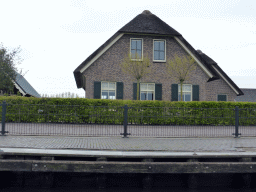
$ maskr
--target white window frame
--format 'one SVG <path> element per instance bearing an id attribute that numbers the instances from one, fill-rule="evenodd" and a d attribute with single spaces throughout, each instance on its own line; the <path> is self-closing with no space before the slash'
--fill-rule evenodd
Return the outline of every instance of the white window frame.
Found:
<path id="1" fill-rule="evenodd" d="M 192 96 L 193 92 L 193 88 L 192 84 L 183 84 L 183 86 L 186 85 L 190 85 L 191 87 L 191 91 L 190 92 L 186 91 L 182 91 L 183 95 L 184 96 L 185 94 L 183 93 L 191 93 L 191 97 L 190 101 L 192 101 L 193 95 Z M 182 100 L 179 100 L 179 96 L 181 92 L 180 91 L 180 84 L 178 84 L 178 101 L 180 101 Z M 185 98 L 186 97 L 184 97 L 184 98 Z"/>
<path id="2" fill-rule="evenodd" d="M 141 40 L 141 59 L 132 59 L 131 57 L 131 60 L 136 61 L 143 61 L 143 39 L 141 38 L 130 38 L 130 55 L 132 58 L 132 52 L 131 54 L 132 45 L 131 47 L 132 42 L 131 44 L 132 40 Z"/>
<path id="3" fill-rule="evenodd" d="M 140 101 L 141 99 L 141 92 L 145 92 L 146 91 L 142 91 L 141 89 L 141 85 L 143 84 L 147 84 L 147 86 L 148 88 L 148 84 L 153 84 L 154 86 L 154 90 L 150 90 L 147 89 L 146 92 L 151 92 L 152 91 L 153 91 L 153 100 L 155 100 L 155 83 L 144 83 L 140 83 Z M 148 99 L 147 98 L 147 100 L 148 100 Z"/>
<path id="4" fill-rule="evenodd" d="M 115 99 L 112 100 L 116 100 L 116 96 L 117 98 L 116 93 L 116 82 L 104 81 L 102 81 L 101 84 L 101 99 L 105 99 L 103 98 L 102 97 L 102 92 L 108 92 L 108 99 L 109 97 L 109 91 L 115 91 Z M 115 83 L 115 89 L 111 89 L 105 90 L 102 89 L 102 83 L 108 83 L 108 85 L 109 87 L 109 83 Z"/>
<path id="5" fill-rule="evenodd" d="M 166 62 L 166 40 L 164 39 L 153 39 L 153 62 Z M 165 51 L 164 49 L 165 54 L 164 52 L 165 56 L 165 59 L 163 60 L 155 60 L 154 55 L 154 50 L 155 52 L 154 47 L 154 42 L 157 41 L 164 41 L 165 47 L 164 46 Z"/>
<path id="6" fill-rule="evenodd" d="M 217 100 L 218 102 L 218 95 L 226 95 L 226 101 L 228 101 L 228 94 L 217 94 L 216 102 Z"/>

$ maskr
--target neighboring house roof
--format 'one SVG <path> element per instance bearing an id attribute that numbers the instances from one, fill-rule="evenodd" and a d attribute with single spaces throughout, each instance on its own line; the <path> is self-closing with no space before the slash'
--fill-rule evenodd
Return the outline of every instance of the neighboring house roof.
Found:
<path id="1" fill-rule="evenodd" d="M 238 88 L 234 82 L 227 76 L 213 60 L 206 55 L 198 53 L 182 36 L 182 35 L 163 21 L 149 11 L 145 10 L 128 23 L 118 31 L 83 62 L 75 69 L 74 74 L 77 86 L 77 88 L 85 88 L 84 82 L 85 82 L 84 76 L 81 74 L 95 61 L 109 48 L 119 39 L 126 33 L 146 34 L 165 35 L 169 36 L 173 36 L 176 41 L 193 57 L 205 73 L 208 75 L 209 79 L 208 81 L 212 81 L 218 79 L 222 77 L 236 93 L 238 95 L 243 95 L 242 91 Z"/>
<path id="2" fill-rule="evenodd" d="M 241 89 L 244 94 L 244 95 L 236 97 L 235 101 L 240 102 L 256 102 L 256 89 L 249 89 L 241 88 Z"/>
<path id="3" fill-rule="evenodd" d="M 17 89 L 24 95 L 22 96 L 32 96 L 36 97 L 41 98 L 40 94 L 38 94 L 36 90 L 32 87 L 24 77 L 18 73 L 17 72 L 16 80 L 15 78 L 14 84 Z"/>

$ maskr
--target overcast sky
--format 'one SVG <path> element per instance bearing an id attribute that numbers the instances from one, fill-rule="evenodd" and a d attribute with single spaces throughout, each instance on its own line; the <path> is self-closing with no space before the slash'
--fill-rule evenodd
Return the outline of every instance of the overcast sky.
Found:
<path id="1" fill-rule="evenodd" d="M 85 92 L 81 89 L 77 89 L 73 73 L 76 67 L 80 64 L 92 53 L 117 31 L 144 10 L 149 10 L 180 33 L 195 49 L 200 49 L 215 61 L 240 88 L 256 88 L 256 0 L 178 0 L 154 1 L 148 0 L 144 1 L 132 0 L 127 1 L 83 0 L 0 0 L 0 16 L 1 20 L 0 31 L 0 43 L 11 49 L 20 46 L 22 50 L 20 54 L 23 60 L 22 64 L 17 67 L 25 73 L 25 77 L 34 88 L 41 94 L 56 94 L 66 92 L 76 93 L 83 97 Z"/>

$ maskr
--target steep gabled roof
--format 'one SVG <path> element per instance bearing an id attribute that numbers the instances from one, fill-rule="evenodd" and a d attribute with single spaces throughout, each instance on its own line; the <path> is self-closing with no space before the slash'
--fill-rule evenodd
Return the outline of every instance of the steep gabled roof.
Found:
<path id="1" fill-rule="evenodd" d="M 41 98 L 40 94 L 38 94 L 36 90 L 32 87 L 24 77 L 18 73 L 17 72 L 16 78 L 14 82 L 15 87 L 25 96 L 25 95 L 32 96 L 36 97 Z"/>
<path id="2" fill-rule="evenodd" d="M 119 32 L 126 33 L 134 33 L 151 34 L 168 35 L 177 36 L 181 36 L 181 34 L 167 24 L 155 15 L 150 12 L 151 11 L 146 10 L 141 13 L 119 30 Z"/>
<path id="3" fill-rule="evenodd" d="M 83 62 L 77 67 L 73 73 L 77 84 L 77 88 L 84 88 L 85 90 L 85 85 L 83 85 L 85 81 L 82 75 L 83 71 L 87 69 L 95 60 L 109 48 L 120 38 L 121 38 L 123 34 L 129 33 L 144 34 L 149 34 L 162 35 L 173 36 L 178 43 L 194 58 L 206 74 L 208 75 L 209 79 L 208 81 L 212 81 L 218 79 L 222 77 L 236 93 L 238 95 L 243 95 L 243 93 L 237 86 L 222 70 L 217 64 L 217 63 L 205 54 L 201 54 L 194 49 L 182 36 L 182 35 L 148 10 L 145 10 L 124 26 L 94 52 Z"/>
<path id="4" fill-rule="evenodd" d="M 174 39 L 185 49 L 187 53 L 193 57 L 200 66 L 203 71 L 208 75 L 209 79 L 208 81 L 212 81 L 213 80 L 218 79 L 218 77 L 217 75 L 207 63 L 201 56 L 183 37 L 184 36 L 174 36 Z"/>
<path id="5" fill-rule="evenodd" d="M 240 102 L 256 102 L 256 89 L 249 89 L 241 88 L 241 89 L 244 94 L 245 95 L 239 96 L 237 96 L 235 100 L 235 101 Z"/>
<path id="6" fill-rule="evenodd" d="M 119 30 L 101 46 L 95 51 L 84 61 L 73 71 L 75 79 L 76 80 L 77 88 L 84 88 L 83 85 L 84 80 L 82 76 L 82 72 L 84 68 L 85 69 L 94 58 L 101 54 L 102 51 L 108 47 L 111 42 L 117 40 L 121 37 L 122 34 L 127 33 L 131 33 L 152 34 L 164 35 L 177 36 L 181 36 L 181 34 L 167 24 L 159 18 L 147 10 L 146 10 L 141 13 Z"/>
<path id="7" fill-rule="evenodd" d="M 205 54 L 200 50 L 197 50 L 197 51 L 202 58 L 206 63 L 213 73 L 215 74 L 216 78 L 216 79 L 223 78 L 224 81 L 226 81 L 226 83 L 230 85 L 231 88 L 235 91 L 238 96 L 240 95 L 244 95 L 240 88 L 231 80 L 228 76 L 218 65 L 214 60 Z"/>
<path id="8" fill-rule="evenodd" d="M 114 41 L 120 37 L 121 37 L 121 33 L 119 32 L 117 32 L 95 51 L 84 61 L 77 67 L 73 73 L 74 73 L 75 81 L 76 79 L 77 88 L 84 88 L 83 85 L 83 81 L 84 81 L 82 76 L 82 72 L 81 72 L 83 68 L 89 65 L 90 61 L 92 61 L 96 56 L 101 54 L 101 52 L 105 49 Z"/>

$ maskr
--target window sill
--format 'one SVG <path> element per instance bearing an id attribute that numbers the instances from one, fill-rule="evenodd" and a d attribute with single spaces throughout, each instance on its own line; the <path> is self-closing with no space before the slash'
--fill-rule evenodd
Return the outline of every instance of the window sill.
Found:
<path id="1" fill-rule="evenodd" d="M 166 63 L 166 60 L 153 60 L 154 63 Z"/>

